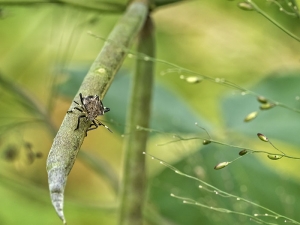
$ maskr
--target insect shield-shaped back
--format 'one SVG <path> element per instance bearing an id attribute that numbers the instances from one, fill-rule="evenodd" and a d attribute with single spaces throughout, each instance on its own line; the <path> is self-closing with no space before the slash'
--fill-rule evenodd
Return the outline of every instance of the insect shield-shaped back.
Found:
<path id="1" fill-rule="evenodd" d="M 76 110 L 82 113 L 78 116 L 77 123 L 77 125 L 74 131 L 78 130 L 79 129 L 80 121 L 81 119 L 85 119 L 87 121 L 91 121 L 91 126 L 87 129 L 87 133 L 88 131 L 96 129 L 100 126 L 103 126 L 111 132 L 112 132 L 106 125 L 96 119 L 98 117 L 111 110 L 108 108 L 103 106 L 103 104 L 98 95 L 89 95 L 85 97 L 83 97 L 81 93 L 79 94 L 80 98 L 80 104 L 76 101 L 73 102 L 77 105 L 75 107 L 68 111 L 66 112 L 68 113 L 72 113 Z"/>
<path id="2" fill-rule="evenodd" d="M 96 117 L 104 114 L 105 113 L 105 109 L 101 100 L 100 100 L 98 95 L 91 95 L 84 97 L 82 100 L 82 102 L 87 112 L 88 119 L 91 121 L 95 119 Z"/>

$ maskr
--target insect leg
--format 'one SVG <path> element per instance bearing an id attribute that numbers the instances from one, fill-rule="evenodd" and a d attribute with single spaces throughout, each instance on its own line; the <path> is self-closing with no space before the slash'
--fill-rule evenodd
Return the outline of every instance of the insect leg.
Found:
<path id="1" fill-rule="evenodd" d="M 82 109 L 78 107 L 74 107 L 74 108 L 66 112 L 68 113 L 72 113 L 74 110 L 75 109 L 76 109 L 81 112 L 83 112 L 83 110 Z"/>
<path id="2" fill-rule="evenodd" d="M 75 107 L 72 109 L 66 112 L 69 113 L 70 113 L 74 111 L 74 109 L 76 109 L 81 112 L 83 112 L 83 108 L 82 110 L 83 106 L 78 103 L 77 101 L 72 101 L 75 103 L 82 108 Z"/>
<path id="3" fill-rule="evenodd" d="M 74 101 L 73 100 L 74 104 L 75 102 L 76 104 L 81 106 L 78 102 Z"/>
<path id="4" fill-rule="evenodd" d="M 74 131 L 78 129 L 79 127 L 81 117 L 82 118 L 86 118 L 86 115 L 80 115 L 78 118 L 77 126 Z"/>
<path id="5" fill-rule="evenodd" d="M 107 126 L 101 122 L 95 119 L 97 121 L 98 125 L 103 126 L 107 129 L 112 133 L 113 133 L 108 126 Z"/>
<path id="6" fill-rule="evenodd" d="M 99 125 L 94 121 L 96 120 L 93 120 L 91 125 L 90 126 L 87 131 L 93 130 L 98 128 Z M 94 126 L 96 127 L 91 127 Z M 97 122 L 98 122 L 98 121 L 97 120 Z"/>
<path id="7" fill-rule="evenodd" d="M 83 101 L 83 97 L 81 93 L 79 93 L 81 104 L 84 105 Z"/>

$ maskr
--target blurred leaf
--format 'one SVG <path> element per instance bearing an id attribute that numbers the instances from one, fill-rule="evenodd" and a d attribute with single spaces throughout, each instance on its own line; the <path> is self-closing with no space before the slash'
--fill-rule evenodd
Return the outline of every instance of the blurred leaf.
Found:
<path id="1" fill-rule="evenodd" d="M 205 147 L 173 165 L 177 169 L 187 174 L 198 178 L 226 192 L 242 197 L 283 215 L 299 221 L 300 202 L 296 200 L 298 195 L 299 181 L 295 181 L 286 176 L 280 175 L 273 170 L 265 166 L 253 155 L 247 156 L 221 170 L 215 170 L 213 169 L 216 164 L 225 160 L 232 160 L 238 156 L 238 150 L 234 151 L 230 147 L 220 146 L 213 144 Z M 195 221 L 201 221 L 201 224 L 248 224 L 250 225 L 254 223 L 248 217 L 226 213 L 222 213 L 188 204 L 183 204 L 182 200 L 179 200 L 170 196 L 171 193 L 184 197 L 187 197 L 206 205 L 218 208 L 223 208 L 252 215 L 256 213 L 264 214 L 266 211 L 244 202 L 238 201 L 234 198 L 225 198 L 215 194 L 213 189 L 209 192 L 198 187 L 201 183 L 176 174 L 173 170 L 167 168 L 153 179 L 151 183 L 150 199 L 152 204 L 155 204 L 158 211 L 176 225 L 199 224 Z M 267 217 L 260 217 L 265 221 L 272 221 L 276 224 L 284 223 L 284 219 L 272 220 Z M 151 164 L 155 163 L 159 163 L 151 160 Z"/>
<path id="2" fill-rule="evenodd" d="M 187 2 L 187 0 L 152 0 L 156 6 L 157 7 L 163 6 L 175 3 L 177 3 L 185 1 Z"/>
<path id="3" fill-rule="evenodd" d="M 254 136 L 257 132 L 265 134 L 268 138 L 273 139 L 275 138 L 294 145 L 299 146 L 300 144 L 299 134 L 300 130 L 300 114 L 277 106 L 268 110 L 260 111 L 255 119 L 250 122 L 246 123 L 243 122 L 245 116 L 251 112 L 259 109 L 260 104 L 253 95 L 241 95 L 237 94 L 235 95 L 231 95 L 223 98 L 222 103 L 223 113 L 226 125 L 229 129 L 247 136 Z M 284 73 L 275 73 L 270 75 L 248 89 L 265 97 L 271 99 L 278 101 L 292 108 L 300 109 L 300 94 L 299 90 L 300 82 L 299 72 L 295 71 L 296 72 Z"/>
<path id="4" fill-rule="evenodd" d="M 172 5 L 156 14 L 159 57 L 175 64 L 209 75 L 223 76 L 229 80 L 241 84 L 251 82 L 274 68 L 299 68 L 299 45 L 262 17 L 254 13 L 248 13 L 238 9 L 235 1 L 185 1 L 186 4 Z M 90 60 L 97 54 L 101 42 L 86 35 L 79 36 L 89 29 L 105 38 L 115 21 L 118 15 L 87 14 L 67 6 L 63 7 L 43 3 L 44 7 L 2 7 L 5 17 L 1 21 L 1 70 L 10 77 L 27 87 L 43 101 L 48 95 L 49 81 L 48 76 L 54 63 L 69 64 Z M 219 187 L 239 195 L 241 190 L 246 190 L 241 195 L 258 202 L 267 201 L 269 207 L 284 207 L 285 214 L 293 217 L 295 211 L 300 209 L 292 204 L 297 198 L 297 190 L 289 188 L 297 186 L 288 177 L 275 179 L 267 174 L 260 162 L 248 156 L 219 171 L 212 170 L 217 163 L 231 159 L 231 153 L 218 157 L 214 155 L 216 150 L 222 150 L 212 143 L 202 148 L 205 152 L 194 154 L 177 164 L 184 172 L 195 172 Z M 207 129 L 207 124 L 203 124 L 187 105 L 186 100 L 210 119 L 221 121 L 217 107 L 224 90 L 217 85 L 188 86 L 178 85 L 178 78 L 166 76 L 160 79 L 170 87 L 177 87 L 176 92 L 172 93 L 160 85 L 155 98 L 153 109 L 153 118 L 151 128 L 179 132 L 192 130 L 195 120 Z M 176 221 L 175 225 L 193 225 L 220 218 L 220 222 L 211 222 L 210 224 L 245 224 L 238 215 L 232 217 L 237 220 L 233 223 L 228 214 L 221 214 L 193 206 L 185 205 L 168 195 L 178 187 L 188 197 L 190 193 L 201 202 L 201 196 L 208 202 L 218 196 L 210 197 L 207 192 L 199 190 L 196 183 L 176 175 L 173 171 L 167 170 L 160 175 L 157 185 L 153 179 L 154 188 L 149 199 L 156 204 L 162 216 L 167 212 L 167 221 Z M 227 130 L 232 129 L 244 135 L 255 135 L 258 131 L 265 133 L 272 141 L 274 136 L 269 131 L 284 137 L 284 141 L 298 141 L 299 128 L 297 114 L 291 125 L 291 116 L 295 113 L 276 107 L 259 113 L 257 118 L 247 124 L 243 122 L 244 117 L 251 112 L 258 109 L 259 105 L 253 96 L 233 96 L 225 98 L 224 108 Z M 35 192 L 33 196 L 25 193 L 13 186 L 27 187 L 27 185 L 4 185 L 4 180 L 1 176 L 0 189 L 0 225 L 25 224 L 61 224 L 53 211 L 47 188 L 41 193 L 36 193 L 37 183 L 27 188 Z M 104 100 L 104 104 L 113 110 L 106 115 L 122 126 L 113 125 L 116 131 L 123 132 L 130 78 L 122 70 L 119 75 L 120 84 L 110 90 Z M 76 204 L 70 202 L 70 197 L 66 196 L 67 214 L 71 215 L 69 224 L 116 224 L 116 213 L 105 215 L 96 207 L 88 207 L 76 198 Z M 299 34 L 299 21 L 279 11 L 276 5 L 258 1 L 265 11 L 277 21 L 293 31 Z M 72 67 L 75 72 L 82 70 L 78 75 L 78 82 L 65 84 L 69 89 L 63 95 L 73 98 L 88 68 Z M 41 142 L 41 148 L 47 148 L 47 142 L 39 136 L 40 130 L 24 135 Z M 218 206 L 236 207 L 236 202 L 219 197 Z M 77 190 L 86 174 L 77 174 L 76 183 L 68 187 Z M 85 26 L 90 18 L 101 19 L 101 26 Z M 272 90 L 272 94 L 285 95 L 289 92 L 289 88 L 283 88 L 279 86 L 276 90 Z M 39 178 L 39 171 L 44 171 L 44 164 L 32 173 L 36 180 L 44 180 L 45 174 Z M 52 118 L 58 125 L 65 112 L 64 109 Z M 11 114 L 7 109 L 15 108 L 17 104 L 13 104 L 1 108 L 2 114 Z M 161 6 L 178 1 L 156 0 L 156 5 Z M 105 154 L 109 155 L 117 146 L 111 141 L 110 146 Z M 266 155 L 265 160 L 275 163 L 290 162 L 283 158 L 276 162 L 269 160 Z M 6 118 L 2 118 L 3 130 L 7 131 Z M 104 191 L 99 186 L 100 192 L 88 194 L 97 197 Z M 129 1 L 113 0 L 123 6 Z M 275 99 L 267 95 L 265 86 L 259 93 Z M 9 103 L 6 93 L 0 101 Z M 66 106 L 59 101 L 56 110 Z M 291 105 L 299 106 L 292 96 Z M 158 71 L 166 69 L 157 63 Z M 101 4 L 101 1 L 95 1 L 90 4 Z M 95 186 L 92 181 L 85 186 Z M 206 158 L 197 161 L 199 155 Z M 178 96 L 186 96 L 186 99 L 179 99 Z M 213 133 L 223 133 L 219 129 Z M 295 173 L 299 170 L 291 166 Z M 47 203 L 39 202 L 44 198 Z M 14 121 L 15 126 L 21 123 Z M 246 194 L 252 191 L 255 195 Z M 21 110 L 13 110 L 23 114 Z M 284 103 L 289 104 L 285 98 Z"/>
<path id="5" fill-rule="evenodd" d="M 120 13 L 124 11 L 127 5 L 122 2 L 118 3 L 117 1 L 108 2 L 110 1 L 100 1 L 102 0 L 94 1 L 89 1 L 84 3 L 84 4 L 80 3 L 80 1 L 65 1 L 61 0 L 57 1 L 51 1 L 47 2 L 40 0 L 30 1 L 32 0 L 5 1 L 1 0 L 0 2 L 1 6 L 24 6 L 31 7 L 35 5 L 43 5 L 46 3 L 50 4 L 50 3 L 59 5 L 60 6 L 72 7 L 77 9 L 91 11 L 95 11 L 103 13 Z"/>
<path id="6" fill-rule="evenodd" d="M 42 188 L 37 186 L 36 184 L 32 184 L 20 180 L 11 179 L 0 174 L 0 196 L 1 200 L 0 207 L 1 214 L 0 215 L 0 223 L 1 225 L 38 224 L 50 225 L 57 224 L 62 224 L 56 216 L 50 201 L 49 192 L 46 186 Z M 115 223 L 114 219 L 111 217 L 111 213 L 115 211 L 115 206 L 111 206 L 101 207 L 93 205 L 88 205 L 82 202 L 73 202 L 70 198 L 66 197 L 66 205 L 68 205 L 66 212 L 68 214 L 73 213 L 73 222 L 71 217 L 70 219 L 70 223 L 75 225 L 86 224 L 94 224 L 101 223 L 109 225 Z"/>
<path id="7" fill-rule="evenodd" d="M 150 127 L 159 130 L 166 132 L 170 132 L 174 131 L 179 132 L 199 132 L 199 128 L 193 125 L 197 122 L 201 126 L 209 129 L 210 125 L 194 113 L 188 106 L 179 96 L 167 89 L 167 88 L 156 83 L 154 89 L 152 108 L 151 123 Z M 130 78 L 127 74 L 128 72 L 124 70 L 120 70 L 105 97 L 103 101 L 104 106 L 108 107 L 112 110 L 104 116 L 107 118 L 112 119 L 115 123 L 113 123 L 114 129 L 120 133 L 124 132 L 125 119 L 128 105 L 129 102 Z M 78 67 L 68 71 L 70 75 L 66 81 L 58 86 L 58 90 L 59 94 L 72 98 L 76 93 L 82 81 L 87 69 L 83 67 Z M 115 126 L 119 124 L 121 126 Z"/>
<path id="8" fill-rule="evenodd" d="M 118 193 L 119 185 L 118 177 L 117 175 L 109 163 L 102 158 L 101 157 L 97 157 L 94 155 L 86 151 L 82 151 L 81 149 L 78 156 L 82 162 L 86 164 L 101 176 L 104 176 L 108 182 L 111 186 L 115 193 L 116 194 Z"/>
<path id="9" fill-rule="evenodd" d="M 9 92 L 10 94 L 15 96 L 15 101 L 16 101 L 26 108 L 29 112 L 34 113 L 37 108 L 37 104 L 34 104 L 34 99 L 32 95 L 30 95 L 30 93 L 20 85 L 16 83 L 11 79 L 9 79 L 2 74 L 0 72 L 0 86 L 2 87 L 2 91 L 4 88 L 8 94 Z"/>
<path id="10" fill-rule="evenodd" d="M 89 66 L 87 65 L 83 65 L 79 66 L 71 65 L 67 70 L 63 70 L 63 73 L 65 73 L 67 77 L 67 80 L 64 82 L 57 85 L 57 88 L 58 94 L 68 97 L 72 99 L 74 97 L 78 90 L 83 80 L 89 69 Z"/>

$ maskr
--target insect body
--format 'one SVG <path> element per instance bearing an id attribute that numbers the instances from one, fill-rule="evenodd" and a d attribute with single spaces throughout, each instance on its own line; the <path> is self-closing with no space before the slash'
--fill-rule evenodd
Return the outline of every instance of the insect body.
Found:
<path id="1" fill-rule="evenodd" d="M 107 112 L 110 111 L 110 108 L 104 107 L 103 104 L 98 95 L 91 95 L 84 97 L 83 97 L 81 93 L 79 94 L 81 103 L 80 105 L 78 102 L 74 101 L 77 105 L 72 109 L 66 112 L 69 113 L 73 113 L 75 109 L 81 112 L 83 114 L 79 115 L 77 125 L 75 129 L 76 131 L 79 127 L 80 121 L 80 119 L 84 118 L 88 121 L 92 121 L 90 126 L 87 130 L 87 132 L 98 128 L 98 126 L 103 126 L 111 132 L 113 132 L 106 125 L 96 119 L 98 116 L 103 115 Z"/>

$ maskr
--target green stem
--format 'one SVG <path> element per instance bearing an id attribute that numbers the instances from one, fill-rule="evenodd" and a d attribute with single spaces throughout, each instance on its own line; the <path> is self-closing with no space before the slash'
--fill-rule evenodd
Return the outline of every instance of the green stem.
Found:
<path id="1" fill-rule="evenodd" d="M 124 11 L 125 9 L 125 4 L 115 3 L 112 1 L 110 2 L 109 0 L 105 1 L 101 1 L 94 3 L 90 0 L 87 5 L 87 3 L 80 3 L 80 1 L 76 1 L 56 0 L 22 0 L 18 1 L 4 0 L 0 0 L 1 7 L 2 6 L 26 6 L 30 7 L 34 5 L 47 5 L 51 4 L 55 5 L 72 7 L 76 9 L 89 11 L 93 11 L 99 13 L 119 13 Z"/>
<path id="2" fill-rule="evenodd" d="M 140 126 L 145 127 L 149 127 L 151 97 L 154 72 L 154 63 L 141 60 L 137 60 L 136 69 L 133 80 L 133 86 L 130 106 L 126 123 L 126 132 L 131 134 L 126 138 L 124 148 L 124 158 L 123 181 L 123 185 L 121 189 L 121 200 L 119 225 L 143 225 L 143 212 L 144 198 L 146 190 L 145 158 L 143 154 L 146 148 L 148 132 L 144 130 L 136 129 Z M 139 37 L 138 51 L 154 57 L 155 51 L 155 42 L 153 32 L 153 25 L 150 17 L 149 16 Z"/>
<path id="3" fill-rule="evenodd" d="M 47 129 L 51 135 L 51 138 L 54 138 L 57 132 L 57 130 L 45 108 L 35 97 L 31 95 L 31 93 L 26 90 L 16 83 L 13 82 L 0 73 L 0 85 L 7 89 L 6 91 L 10 92 L 16 96 L 21 104 L 33 114 L 37 114 L 40 119 L 36 119 L 25 121 L 17 121 L 8 125 L 1 125 L 0 128 L 6 132 L 10 130 L 15 129 L 18 127 L 31 124 L 35 122 L 41 122 L 45 124 Z M 115 194 L 119 193 L 118 192 L 119 184 L 118 178 L 116 174 L 110 165 L 110 164 L 101 158 L 97 158 L 86 151 L 81 151 L 78 157 L 83 163 L 85 163 L 97 173 L 105 178 L 110 185 L 113 189 Z"/>
<path id="4" fill-rule="evenodd" d="M 91 67 L 82 84 L 74 100 L 79 102 L 79 98 L 78 94 L 81 93 L 85 96 L 98 94 L 102 100 L 112 82 L 114 77 L 121 65 L 126 55 L 126 51 L 124 49 L 128 48 L 141 29 L 148 14 L 148 5 L 143 1 L 139 1 L 135 0 L 129 5 L 127 10 L 109 35 L 108 39 L 114 42 L 106 42 L 104 46 Z M 78 115 L 74 114 L 67 114 L 64 119 L 60 128 L 55 138 L 47 159 L 47 167 L 49 187 L 52 203 L 57 213 L 64 223 L 66 222 L 63 212 L 63 203 L 64 191 L 68 175 L 72 168 L 80 148 L 85 137 L 86 131 L 90 124 L 91 123 L 82 121 L 78 130 L 73 131 L 77 124 Z M 75 106 L 74 102 L 70 109 Z"/>
<path id="5" fill-rule="evenodd" d="M 299 42 L 300 42 L 300 38 L 294 34 L 289 31 L 285 28 L 270 17 L 263 11 L 253 2 L 251 1 L 253 0 L 246 0 L 246 2 L 250 4 L 256 12 L 257 12 L 263 16 L 272 23 L 280 29 L 291 37 L 298 41 Z"/>

